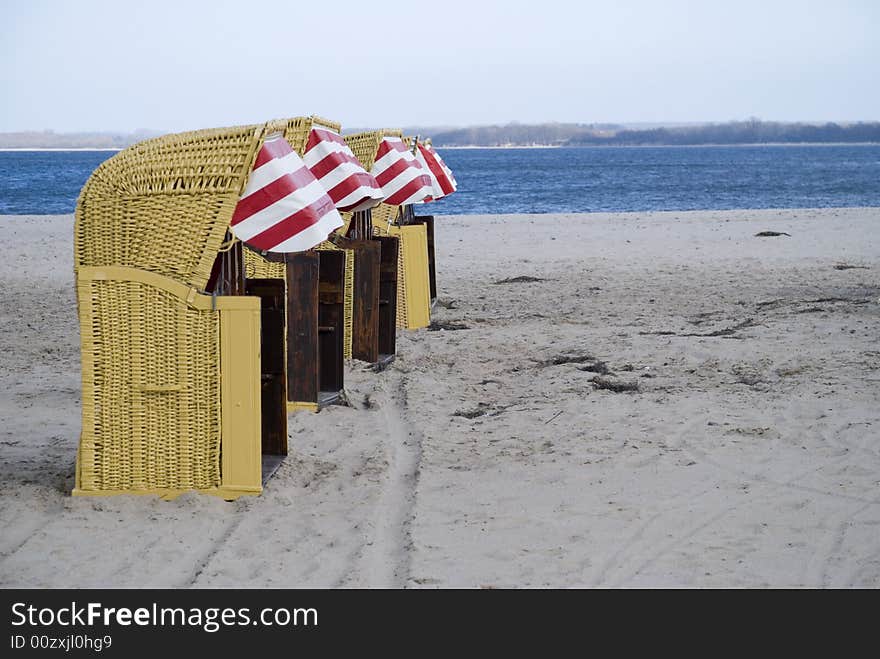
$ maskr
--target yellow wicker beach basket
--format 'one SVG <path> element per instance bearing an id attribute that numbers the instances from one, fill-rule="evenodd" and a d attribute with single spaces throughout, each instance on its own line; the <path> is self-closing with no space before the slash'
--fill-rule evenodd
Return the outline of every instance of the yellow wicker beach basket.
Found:
<path id="1" fill-rule="evenodd" d="M 430 323 L 430 286 L 428 264 L 427 231 L 424 225 L 402 226 L 395 224 L 400 211 L 398 206 L 382 203 L 372 210 L 374 232 L 379 235 L 395 236 L 399 238 L 398 260 L 400 276 L 397 285 L 397 327 L 405 329 L 426 328 Z M 344 136 L 345 140 L 363 167 L 369 171 L 374 164 L 381 140 L 384 136 L 403 137 L 401 130 L 383 129 Z"/>
<path id="2" fill-rule="evenodd" d="M 189 132 L 152 139 L 123 150 L 98 167 L 83 188 L 76 209 L 74 254 L 82 355 L 82 431 L 77 460 L 75 494 L 156 493 L 170 497 L 194 489 L 229 498 L 261 492 L 260 299 L 255 297 L 205 295 L 207 282 L 267 127 L 259 125 Z"/>
<path id="3" fill-rule="evenodd" d="M 340 124 L 314 115 L 309 117 L 298 117 L 267 122 L 267 134 L 280 131 L 295 152 L 302 156 L 304 152 L 310 132 L 316 126 L 339 132 L 341 128 Z M 316 249 L 320 250 L 345 251 L 344 314 L 343 348 L 344 356 L 349 360 L 352 356 L 354 276 L 355 260 L 353 250 L 340 248 L 328 240 L 320 244 Z M 246 248 L 245 253 L 246 274 L 250 278 L 286 279 L 286 268 L 283 262 L 270 261 L 253 251 Z M 343 236 L 351 214 L 342 214 L 347 224 L 337 231 Z"/>

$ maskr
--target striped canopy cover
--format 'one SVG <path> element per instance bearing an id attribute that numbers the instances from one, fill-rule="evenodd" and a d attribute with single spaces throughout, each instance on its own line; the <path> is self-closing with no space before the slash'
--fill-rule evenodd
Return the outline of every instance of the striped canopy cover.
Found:
<path id="1" fill-rule="evenodd" d="M 400 137 L 385 136 L 380 143 L 371 172 L 382 189 L 386 204 L 401 206 L 422 201 L 431 196 L 433 191 L 430 175 L 422 167 L 416 158 Z"/>
<path id="2" fill-rule="evenodd" d="M 304 251 L 325 241 L 330 233 L 343 225 L 343 221 L 333 201 L 319 181 L 279 132 L 266 137 L 261 147 L 243 194 L 233 214 L 230 228 L 233 234 L 243 242 L 258 250 L 284 253 Z"/>
<path id="3" fill-rule="evenodd" d="M 339 211 L 362 211 L 376 206 L 384 197 L 382 190 L 374 177 L 363 169 L 351 150 L 339 134 L 328 129 L 315 127 L 310 132 L 303 158 L 305 164 L 325 189 Z"/>
<path id="4" fill-rule="evenodd" d="M 451 171 L 432 147 L 426 144 L 419 142 L 416 157 L 424 169 L 430 173 L 433 191 L 431 200 L 439 199 L 448 195 L 456 191 L 457 187 L 457 183 Z"/>

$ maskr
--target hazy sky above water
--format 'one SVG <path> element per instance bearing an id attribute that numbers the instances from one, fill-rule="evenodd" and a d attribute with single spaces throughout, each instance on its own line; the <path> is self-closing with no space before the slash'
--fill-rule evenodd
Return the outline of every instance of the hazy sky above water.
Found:
<path id="1" fill-rule="evenodd" d="M 723 121 L 756 116 L 766 120 L 880 120 L 880 1 L 870 0 L 604 1 L 512 0 L 331 2 L 284 0 L 112 0 L 0 0 L 0 132 L 49 128 L 62 131 L 158 129 L 167 131 L 266 121 L 270 118 L 315 113 L 341 121 L 343 126 L 454 125 L 518 122 L 660 122 Z"/>

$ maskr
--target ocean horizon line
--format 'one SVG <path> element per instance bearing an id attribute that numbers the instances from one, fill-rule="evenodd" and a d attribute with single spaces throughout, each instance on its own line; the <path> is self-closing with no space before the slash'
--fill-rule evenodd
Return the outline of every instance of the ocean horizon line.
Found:
<path id="1" fill-rule="evenodd" d="M 718 147 L 816 147 L 827 146 L 831 147 L 850 146 L 879 146 L 880 142 L 757 142 L 753 143 L 716 143 L 694 144 L 561 144 L 507 145 L 494 145 L 490 146 L 478 145 L 433 145 L 439 149 L 456 150 L 479 149 L 547 149 L 569 148 L 573 149 L 592 148 L 695 148 Z"/>
<path id="2" fill-rule="evenodd" d="M 474 212 L 434 213 L 434 217 L 449 218 L 468 218 L 481 217 L 490 218 L 510 217 L 585 216 L 669 215 L 674 213 L 688 215 L 721 214 L 778 212 L 782 213 L 843 210 L 850 211 L 863 210 L 867 211 L 880 210 L 880 205 L 843 205 L 837 206 L 767 207 L 749 208 L 745 207 L 729 208 L 696 208 L 676 209 L 672 208 L 636 210 L 609 211 L 605 210 L 587 211 L 571 211 L 557 210 L 541 212 Z M 62 213 L 0 213 L 0 221 L 14 221 L 18 218 L 57 218 L 75 215 L 74 210 Z"/>
<path id="3" fill-rule="evenodd" d="M 612 149 L 655 148 L 702 148 L 735 147 L 751 148 L 756 147 L 833 147 L 850 146 L 855 147 L 878 146 L 880 142 L 770 142 L 687 144 L 564 144 L 496 145 L 435 145 L 437 149 L 452 150 L 518 150 L 541 149 Z M 115 147 L 0 147 L 0 152 L 117 152 L 139 143 L 135 142 L 130 145 Z"/>
<path id="4" fill-rule="evenodd" d="M 81 152 L 103 152 L 120 151 L 129 147 L 0 147 L 0 152 Z"/>

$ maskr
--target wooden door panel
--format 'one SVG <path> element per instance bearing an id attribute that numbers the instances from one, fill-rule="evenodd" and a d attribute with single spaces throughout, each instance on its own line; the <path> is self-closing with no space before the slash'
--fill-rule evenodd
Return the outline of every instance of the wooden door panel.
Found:
<path id="1" fill-rule="evenodd" d="M 399 239 L 395 237 L 379 237 L 375 240 L 380 243 L 379 306 L 378 348 L 380 355 L 393 355 L 396 351 L 397 280 L 399 275 L 398 270 L 398 259 Z"/>
<path id="2" fill-rule="evenodd" d="M 435 227 L 434 216 L 415 216 L 415 223 L 426 225 L 428 255 L 429 277 L 430 298 L 432 302 L 437 299 L 437 289 L 436 268 L 434 228 Z"/>
<path id="3" fill-rule="evenodd" d="M 287 256 L 287 396 L 289 401 L 317 403 L 318 399 L 318 310 L 319 258 L 317 252 L 302 252 Z"/>
<path id="4" fill-rule="evenodd" d="M 272 455 L 287 455 L 286 373 L 284 355 L 284 334 L 285 286 L 283 280 L 271 279 L 252 279 L 245 282 L 247 295 L 261 298 L 261 335 L 260 340 L 261 362 L 261 393 L 262 453 Z"/>
<path id="5" fill-rule="evenodd" d="M 352 357 L 372 363 L 377 362 L 379 355 L 379 300 L 381 245 L 377 240 L 358 241 L 355 247 L 354 296 L 353 305 L 353 328 Z"/>
<path id="6" fill-rule="evenodd" d="M 338 250 L 320 250 L 319 257 L 318 350 L 318 387 L 320 392 L 340 392 L 344 386 L 344 299 L 345 277 L 345 252 Z"/>

